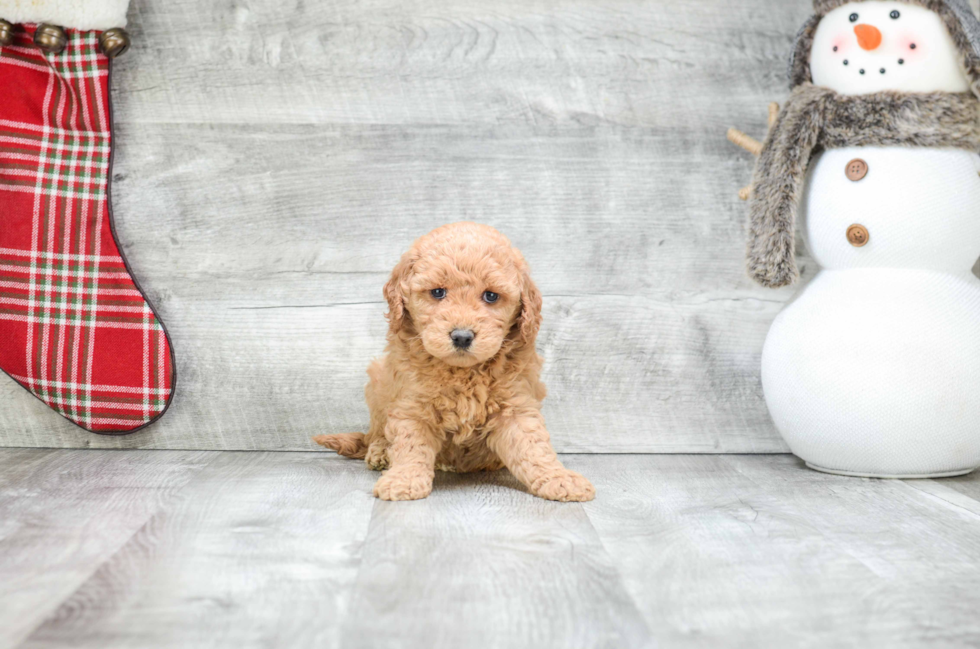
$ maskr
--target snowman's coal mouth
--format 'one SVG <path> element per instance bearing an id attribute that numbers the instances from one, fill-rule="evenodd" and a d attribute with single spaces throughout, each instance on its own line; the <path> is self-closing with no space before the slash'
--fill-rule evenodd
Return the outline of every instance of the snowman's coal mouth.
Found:
<path id="1" fill-rule="evenodd" d="M 881 67 L 878 71 L 880 75 L 884 75 L 888 72 L 886 67 Z M 858 71 L 860 75 L 867 75 L 867 68 L 860 68 Z M 849 66 L 850 62 L 847 58 L 842 62 L 844 66 Z M 898 65 L 905 65 L 905 60 L 903 59 L 898 59 Z"/>

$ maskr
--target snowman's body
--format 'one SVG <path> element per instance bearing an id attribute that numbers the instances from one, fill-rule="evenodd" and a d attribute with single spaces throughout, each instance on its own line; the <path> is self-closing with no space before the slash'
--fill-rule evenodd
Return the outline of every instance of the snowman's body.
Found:
<path id="1" fill-rule="evenodd" d="M 881 476 L 915 476 L 965 473 L 980 465 L 980 281 L 971 271 L 980 254 L 980 156 L 964 150 L 860 147 L 828 150 L 811 162 L 800 216 L 807 247 L 822 269 L 773 323 L 763 352 L 762 375 L 766 399 L 775 424 L 795 453 L 817 469 Z M 860 223 L 870 234 L 868 244 L 855 248 L 845 235 L 849 226 Z M 853 159 L 864 160 L 869 172 L 859 181 L 850 180 L 844 170 Z"/>
<path id="2" fill-rule="evenodd" d="M 980 155 L 969 150 L 890 147 L 851 147 L 827 150 L 810 161 L 799 217 L 807 246 L 821 270 L 776 319 L 766 340 L 762 363 L 763 387 L 772 418 L 794 453 L 816 469 L 875 476 L 934 476 L 967 473 L 980 465 L 980 280 L 973 271 L 980 255 Z M 936 14 L 905 2 L 854 2 L 827 13 L 816 30 L 810 64 L 814 83 L 851 95 L 885 90 L 963 92 L 969 90 L 956 48 Z M 848 238 L 848 229 L 858 223 L 867 231 L 867 243 Z M 853 173 L 855 159 L 866 174 Z"/>

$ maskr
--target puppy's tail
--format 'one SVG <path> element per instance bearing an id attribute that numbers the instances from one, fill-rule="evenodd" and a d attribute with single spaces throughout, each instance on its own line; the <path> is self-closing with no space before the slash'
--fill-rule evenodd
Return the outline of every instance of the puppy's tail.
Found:
<path id="1" fill-rule="evenodd" d="M 361 459 L 365 458 L 367 451 L 366 436 L 362 433 L 347 433 L 345 434 L 321 435 L 313 437 L 313 441 L 320 445 L 335 451 L 342 456 L 357 459 Z"/>

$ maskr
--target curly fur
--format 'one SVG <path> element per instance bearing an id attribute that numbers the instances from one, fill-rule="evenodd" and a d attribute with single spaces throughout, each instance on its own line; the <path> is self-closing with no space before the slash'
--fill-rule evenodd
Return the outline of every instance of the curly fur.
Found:
<path id="1" fill-rule="evenodd" d="M 968 93 L 957 94 L 947 93 L 911 94 L 888 92 L 856 96 L 843 96 L 807 82 L 796 87 L 767 136 L 754 173 L 750 212 L 747 260 L 749 276 L 765 287 L 778 287 L 794 283 L 798 278 L 795 256 L 795 222 L 808 164 L 815 149 L 851 146 L 885 146 L 952 147 L 980 152 L 980 100 Z"/>
<path id="2" fill-rule="evenodd" d="M 363 457 L 372 470 L 387 469 L 375 486 L 374 495 L 385 500 L 422 499 L 431 493 L 435 468 L 463 472 L 496 470 L 506 466 L 534 495 L 557 501 L 585 501 L 594 498 L 594 488 L 584 477 L 563 467 L 552 447 L 539 407 L 547 392 L 539 378 L 542 362 L 534 347 L 541 322 L 542 297 L 530 276 L 525 260 L 503 235 L 488 226 L 466 223 L 443 226 L 417 240 L 395 268 L 383 291 L 389 305 L 386 355 L 369 366 L 366 393 L 371 419 L 368 435 L 325 435 L 313 439 L 347 457 Z M 455 328 L 470 328 L 476 335 L 469 351 L 454 350 L 449 335 Z M 487 289 L 500 295 L 498 302 L 489 305 L 481 298 Z M 445 287 L 447 297 L 436 301 L 429 291 Z"/>

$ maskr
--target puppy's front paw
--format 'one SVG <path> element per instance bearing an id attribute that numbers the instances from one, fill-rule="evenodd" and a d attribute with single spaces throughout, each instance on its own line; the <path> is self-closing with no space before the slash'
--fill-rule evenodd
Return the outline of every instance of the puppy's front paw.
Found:
<path id="1" fill-rule="evenodd" d="M 380 499 L 390 501 L 399 501 L 423 499 L 431 493 L 433 477 L 419 472 L 410 472 L 390 470 L 377 481 L 374 488 L 374 495 Z"/>
<path id="2" fill-rule="evenodd" d="M 567 469 L 561 469 L 536 482 L 532 490 L 533 494 L 542 498 L 563 502 L 584 502 L 593 500 L 595 496 L 595 488 L 585 477 L 578 473 Z"/>

